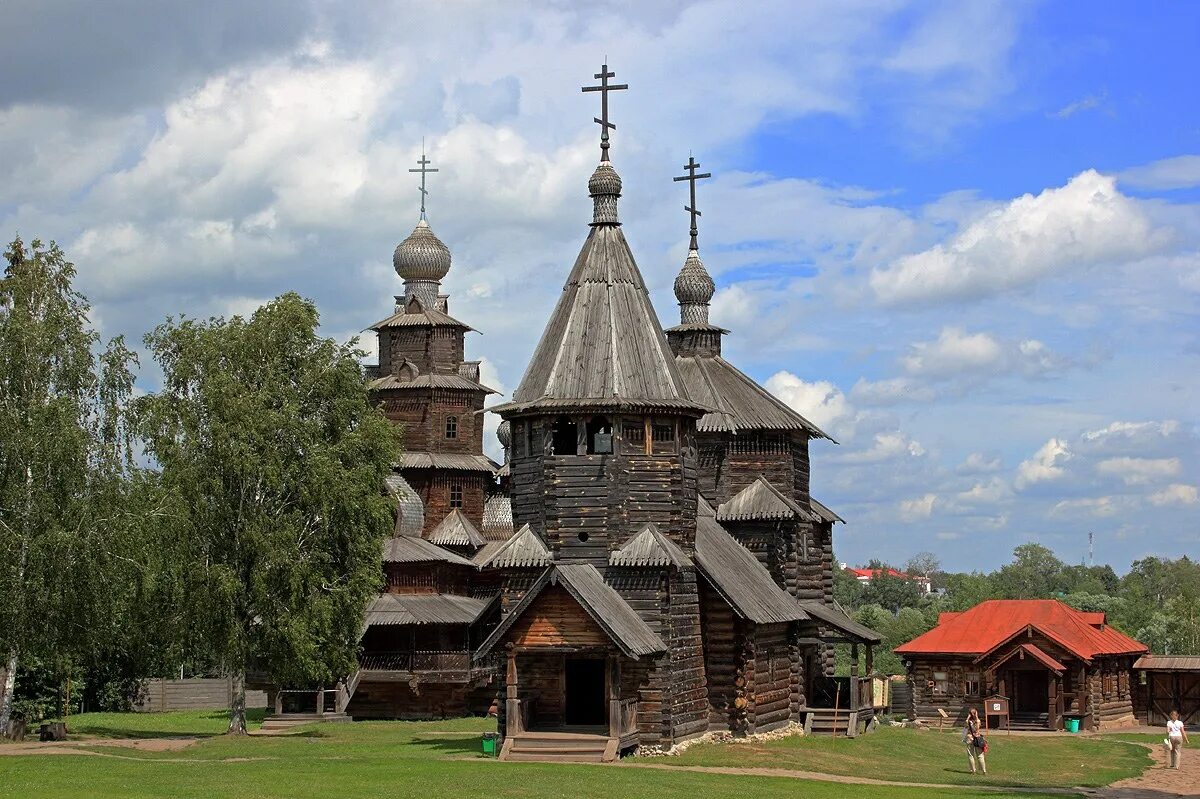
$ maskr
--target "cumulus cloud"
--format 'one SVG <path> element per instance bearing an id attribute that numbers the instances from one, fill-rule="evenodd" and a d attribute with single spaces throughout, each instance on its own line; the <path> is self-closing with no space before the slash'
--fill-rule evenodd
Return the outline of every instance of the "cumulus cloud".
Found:
<path id="1" fill-rule="evenodd" d="M 919 442 L 900 432 L 876 433 L 871 444 L 867 449 L 853 450 L 833 457 L 838 461 L 844 463 L 878 463 L 900 459 L 920 458 L 926 454 L 926 450 Z"/>
<path id="2" fill-rule="evenodd" d="M 1055 438 L 1048 441 L 1030 458 L 1021 462 L 1017 469 L 1015 484 L 1019 490 L 1035 484 L 1060 479 L 1065 475 L 1064 464 L 1072 458 L 1072 453 L 1066 441 Z"/>
<path id="3" fill-rule="evenodd" d="M 944 327 L 935 341 L 913 343 L 909 353 L 901 359 L 901 365 L 911 375 L 939 379 L 961 377 L 966 375 L 1019 373 L 1029 377 L 1037 377 L 1066 367 L 1070 360 L 1053 352 L 1043 343 L 1035 339 L 1003 341 L 988 333 L 970 333 L 959 327 Z"/>
<path id="4" fill-rule="evenodd" d="M 930 518 L 938 495 L 932 493 L 928 493 L 923 496 L 901 501 L 899 505 L 899 511 L 901 518 L 910 521 Z"/>
<path id="5" fill-rule="evenodd" d="M 1200 502 L 1200 491 L 1196 486 L 1184 484 L 1172 484 L 1162 490 L 1152 494 L 1147 498 L 1154 506 L 1177 505 L 1194 505 Z"/>
<path id="6" fill-rule="evenodd" d="M 1117 508 L 1111 496 L 1080 498 L 1058 501 L 1051 510 L 1051 515 L 1060 516 L 1072 516 L 1085 513 L 1098 518 L 1108 517 L 1116 514 Z"/>
<path id="7" fill-rule="evenodd" d="M 998 456 L 977 452 L 973 452 L 968 455 L 956 470 L 958 474 L 971 475 L 991 473 L 1000 471 L 1003 465 L 1001 460 Z"/>
<path id="8" fill-rule="evenodd" d="M 1118 457 L 1101 460 L 1096 465 L 1096 470 L 1099 475 L 1119 478 L 1129 485 L 1140 485 L 1178 475 L 1181 470 L 1181 461 L 1177 458 L 1147 458 Z"/>
<path id="9" fill-rule="evenodd" d="M 905 378 L 893 378 L 876 381 L 870 381 L 860 378 L 851 389 L 850 398 L 858 404 L 873 406 L 887 406 L 910 402 L 929 402 L 937 396 L 932 388 Z"/>
<path id="10" fill-rule="evenodd" d="M 1166 233 L 1155 229 L 1138 202 L 1120 193 L 1113 178 L 1088 169 L 1071 179 L 1065 186 L 1046 189 L 1036 196 L 1027 194 L 982 216 L 946 242 L 871 272 L 870 284 L 877 298 L 885 304 L 904 304 L 978 298 L 1021 287 L 1050 276 L 1093 265 L 1117 263 L 1148 256 L 1163 245 Z"/>
<path id="11" fill-rule="evenodd" d="M 787 371 L 778 371 L 766 381 L 765 387 L 789 406 L 826 431 L 836 433 L 853 417 L 854 411 L 843 392 L 829 381 L 808 382 Z"/>

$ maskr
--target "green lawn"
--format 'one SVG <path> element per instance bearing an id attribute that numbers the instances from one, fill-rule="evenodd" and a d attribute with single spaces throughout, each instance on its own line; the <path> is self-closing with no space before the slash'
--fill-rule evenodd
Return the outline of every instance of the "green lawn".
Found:
<path id="1" fill-rule="evenodd" d="M 113 738 L 144 738 L 190 736 L 212 736 L 225 733 L 229 723 L 229 713 L 225 711 L 177 711 L 166 713 L 88 713 L 67 718 L 68 730 L 74 736 L 91 736 Z M 265 714 L 265 709 L 247 710 L 247 725 L 250 730 L 258 729 Z"/>
<path id="2" fill-rule="evenodd" d="M 949 733 L 884 727 L 871 734 L 852 739 L 825 737 L 795 737 L 759 744 L 695 745 L 671 762 L 685 765 L 779 768 L 911 782 L 1041 787 L 1096 787 L 1139 774 L 1153 762 L 1147 750 L 1123 741 L 1085 737 L 1049 736 L 1007 736 L 1000 732 L 989 735 L 988 776 L 972 775 L 959 732 Z"/>
<path id="3" fill-rule="evenodd" d="M 832 799 L 852 794 L 858 799 L 969 799 L 994 795 L 983 791 L 857 786 L 773 777 L 724 775 L 651 769 L 560 764 L 501 763 L 478 756 L 480 734 L 495 723 L 476 718 L 441 722 L 374 722 L 316 725 L 296 735 L 274 737 L 213 735 L 225 728 L 223 714 L 173 713 L 169 714 L 85 714 L 70 721 L 73 736 L 97 735 L 86 749 L 99 754 L 0 756 L 0 796 L 107 797 L 177 797 L 181 799 L 252 797 L 256 799 L 403 796 L 424 799 L 490 797 L 537 799 L 553 797 L 691 799 L 714 795 L 736 795 L 741 799 L 802 795 L 807 799 Z M 828 751 L 830 763 L 846 765 L 850 759 L 877 759 L 888 743 L 924 753 L 929 734 L 887 732 L 853 741 L 809 741 L 814 751 Z M 683 757 L 654 761 L 668 766 L 715 760 L 718 749 L 726 753 L 725 764 L 789 766 L 792 759 L 764 762 L 756 747 L 697 747 Z M 115 737 L 160 737 L 183 735 L 209 736 L 179 751 L 148 752 L 115 746 L 105 740 Z M 920 781 L 955 782 L 950 772 L 905 772 Z M 1114 742 L 1108 755 L 1123 756 L 1135 747 Z M 805 762 L 794 767 L 812 768 L 816 763 Z M 1037 799 L 1045 794 L 1022 794 Z"/>

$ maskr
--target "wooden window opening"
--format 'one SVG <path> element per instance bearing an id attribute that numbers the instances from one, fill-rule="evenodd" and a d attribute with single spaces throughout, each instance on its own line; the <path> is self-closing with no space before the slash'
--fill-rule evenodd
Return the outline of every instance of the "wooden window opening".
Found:
<path id="1" fill-rule="evenodd" d="M 978 673 L 967 673 L 965 676 L 965 694 L 968 696 L 981 696 L 981 675 Z"/>
<path id="2" fill-rule="evenodd" d="M 932 693 L 936 696 L 944 696 L 950 694 L 950 687 L 949 674 L 946 672 L 933 672 L 933 686 Z"/>
<path id="3" fill-rule="evenodd" d="M 451 484 L 449 488 L 449 506 L 452 508 L 459 508 L 463 507 L 463 486 L 460 484 Z"/>
<path id="4" fill-rule="evenodd" d="M 445 437 L 448 439 L 456 439 L 458 434 L 458 420 L 456 416 L 447 416 L 445 422 Z"/>

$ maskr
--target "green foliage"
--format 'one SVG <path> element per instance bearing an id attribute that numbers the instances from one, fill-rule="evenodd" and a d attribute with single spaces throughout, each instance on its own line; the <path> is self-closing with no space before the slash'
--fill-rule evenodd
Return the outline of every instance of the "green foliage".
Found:
<path id="1" fill-rule="evenodd" d="M 18 673 L 23 658 L 38 662 L 84 661 L 109 645 L 108 633 L 127 624 L 130 610 L 123 587 L 144 567 L 138 555 L 149 548 L 139 538 L 139 511 L 130 501 L 128 485 L 135 477 L 127 402 L 133 387 L 134 355 L 118 337 L 98 353 L 99 337 L 88 325 L 89 302 L 72 286 L 76 270 L 57 246 L 35 240 L 27 247 L 18 237 L 5 251 L 7 265 L 0 283 L 0 431 L 0 578 L 0 672 Z M 0 682 L 0 730 L 7 720 L 10 696 Z"/>
<path id="2" fill-rule="evenodd" d="M 318 336 L 319 315 L 311 302 L 287 293 L 257 310 L 249 319 L 169 320 L 145 338 L 164 374 L 162 390 L 137 402 L 147 448 L 161 469 L 161 486 L 177 501 L 168 519 L 176 539 L 174 558 L 188 567 L 182 578 L 188 652 L 208 656 L 235 676 L 252 666 L 279 684 L 330 683 L 352 671 L 364 607 L 381 583 L 381 542 L 391 529 L 392 516 L 381 489 L 397 453 L 397 432 L 369 402 L 357 348 Z"/>

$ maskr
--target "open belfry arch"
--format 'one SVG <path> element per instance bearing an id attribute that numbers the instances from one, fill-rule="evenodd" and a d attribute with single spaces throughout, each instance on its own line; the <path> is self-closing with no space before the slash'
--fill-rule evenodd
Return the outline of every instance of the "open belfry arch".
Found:
<path id="1" fill-rule="evenodd" d="M 802 722 L 810 731 L 855 735 L 869 727 L 878 710 L 868 677 L 877 634 L 847 618 L 833 603 L 832 529 L 842 519 L 809 495 L 809 440 L 829 437 L 722 357 L 721 338 L 729 332 L 708 321 L 715 285 L 699 256 L 697 181 L 711 177 L 690 157 L 680 181 L 688 181 L 689 249 L 675 283 L 681 323 L 664 331 L 623 230 L 618 207 L 624 184 L 611 159 L 610 92 L 628 89 L 605 64 L 585 91 L 601 94 L 600 159 L 587 184 L 593 208 L 585 239 L 512 400 L 488 409 L 500 415 L 501 466 L 482 454 L 483 403 L 491 390 L 479 382 L 479 363 L 465 360 L 464 337 L 472 328 L 451 316 L 440 283 L 450 271 L 450 250 L 432 232 L 424 209 L 430 160 L 421 154 L 421 216 L 412 234 L 396 249 L 393 265 L 406 286 L 391 315 L 375 324 L 380 360 L 370 389 L 386 415 L 401 425 L 405 451 L 387 485 L 397 507 L 396 533 L 384 546 L 384 589 L 365 619 L 359 670 L 339 686 L 339 706 L 353 717 L 423 718 L 495 711 L 505 740 L 501 756 L 514 760 L 559 757 L 604 760 L 637 746 L 667 747 L 714 729 L 748 735 Z M 833 677 L 833 644 L 850 643 L 854 658 L 850 678 Z"/>

